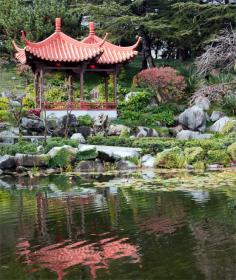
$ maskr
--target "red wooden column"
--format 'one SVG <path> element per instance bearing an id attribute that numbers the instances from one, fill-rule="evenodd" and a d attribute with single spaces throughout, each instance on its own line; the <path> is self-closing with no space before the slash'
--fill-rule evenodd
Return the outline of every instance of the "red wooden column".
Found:
<path id="1" fill-rule="evenodd" d="M 34 74 L 34 87 L 35 103 L 35 108 L 36 110 L 39 106 L 39 93 L 40 95 L 39 90 L 39 75 L 40 75 L 38 70 L 36 70 Z"/>

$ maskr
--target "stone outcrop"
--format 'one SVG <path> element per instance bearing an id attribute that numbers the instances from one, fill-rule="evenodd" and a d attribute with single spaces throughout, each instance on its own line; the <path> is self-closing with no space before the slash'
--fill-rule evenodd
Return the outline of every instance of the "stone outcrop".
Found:
<path id="1" fill-rule="evenodd" d="M 35 116 L 36 117 L 31 116 L 33 117 L 23 117 L 21 120 L 21 128 L 27 130 L 27 132 L 36 132 L 41 133 L 45 130 L 45 126 L 43 120 Z"/>
<path id="2" fill-rule="evenodd" d="M 2 170 L 15 168 L 16 167 L 16 163 L 15 158 L 14 156 L 6 155 L 2 156 L 0 156 L 0 169 Z"/>
<path id="3" fill-rule="evenodd" d="M 201 139 L 209 139 L 213 137 L 213 134 L 205 133 L 201 133 L 197 131 L 185 130 L 183 130 L 179 132 L 178 133 L 176 137 L 177 139 L 182 140 Z"/>
<path id="4" fill-rule="evenodd" d="M 144 155 L 141 159 L 141 161 L 142 167 L 147 168 L 155 168 L 156 166 L 156 161 L 155 157 L 154 157 L 151 155 Z"/>
<path id="5" fill-rule="evenodd" d="M 230 120 L 230 118 L 226 116 L 224 117 L 223 117 L 218 120 L 210 127 L 210 131 L 215 132 L 221 132 L 224 127 Z"/>
<path id="6" fill-rule="evenodd" d="M 131 131 L 132 130 L 128 127 L 124 125 L 110 125 L 108 129 L 108 131 L 107 135 L 110 136 L 119 136 L 124 134 L 128 134 L 129 135 Z"/>
<path id="7" fill-rule="evenodd" d="M 138 138 L 145 137 L 158 137 L 159 135 L 157 131 L 155 129 L 146 127 L 138 126 L 140 127 L 137 127 L 136 137 Z"/>
<path id="8" fill-rule="evenodd" d="M 85 144 L 86 142 L 85 138 L 84 137 L 81 133 L 76 133 L 72 135 L 71 138 L 72 140 L 76 140 L 78 143 Z"/>

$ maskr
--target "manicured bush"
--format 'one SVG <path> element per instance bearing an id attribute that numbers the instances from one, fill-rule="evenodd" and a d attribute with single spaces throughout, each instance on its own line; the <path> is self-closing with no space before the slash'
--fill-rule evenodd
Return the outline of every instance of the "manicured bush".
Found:
<path id="1" fill-rule="evenodd" d="M 179 74 L 176 70 L 170 67 L 162 67 L 158 68 L 151 68 L 143 70 L 134 77 L 134 81 L 137 85 L 142 86 L 149 88 L 153 93 L 154 91 L 157 101 L 161 103 L 169 101 L 175 101 L 179 100 L 183 98 L 185 94 L 186 84 L 183 76 Z"/>
<path id="2" fill-rule="evenodd" d="M 158 167 L 169 168 L 167 169 L 174 168 L 183 168 L 185 165 L 185 157 L 183 152 L 182 149 L 178 148 L 179 147 L 175 147 L 170 149 L 165 150 L 162 152 L 157 154 L 156 159 L 156 163 Z"/>
<path id="3" fill-rule="evenodd" d="M 200 147 L 194 147 L 190 148 L 185 148 L 184 152 L 187 164 L 191 164 L 205 160 L 204 159 L 205 153 L 203 149 Z"/>
<path id="4" fill-rule="evenodd" d="M 126 137 L 112 136 L 107 137 L 99 136 L 90 136 L 88 139 L 88 143 L 94 145 L 102 145 L 113 146 L 117 146 L 132 147 L 132 143 L 133 143 L 132 139 Z"/>
<path id="5" fill-rule="evenodd" d="M 93 118 L 91 116 L 87 115 L 83 116 L 80 116 L 77 118 L 78 122 L 79 125 L 82 126 L 92 126 L 93 122 Z"/>
<path id="6" fill-rule="evenodd" d="M 236 161 L 236 142 L 234 142 L 234 143 L 230 145 L 227 149 L 227 151 L 233 161 Z"/>
<path id="7" fill-rule="evenodd" d="M 58 167 L 62 169 L 65 169 L 66 167 L 71 165 L 70 157 L 71 159 L 71 157 L 69 152 L 65 149 L 61 149 L 54 157 L 49 160 L 49 166 L 52 167 Z"/>
<path id="8" fill-rule="evenodd" d="M 45 147 L 44 146 L 45 153 L 46 153 L 52 149 L 54 147 L 60 147 L 66 145 L 67 145 L 71 146 L 75 148 L 78 147 L 78 141 L 76 140 L 66 139 L 58 137 L 53 137 L 55 138 L 49 138 Z"/>
<path id="9" fill-rule="evenodd" d="M 227 151 L 223 150 L 209 150 L 207 154 L 207 162 L 210 164 L 221 164 L 225 166 L 230 163 L 230 158 L 228 154 L 227 155 Z"/>
<path id="10" fill-rule="evenodd" d="M 12 145 L 0 145 L 0 154 L 1 156 L 6 155 L 14 155 L 18 153 L 23 154 L 36 154 L 37 152 L 37 145 L 33 144 L 29 142 L 23 141 L 21 141 L 17 143 Z"/>

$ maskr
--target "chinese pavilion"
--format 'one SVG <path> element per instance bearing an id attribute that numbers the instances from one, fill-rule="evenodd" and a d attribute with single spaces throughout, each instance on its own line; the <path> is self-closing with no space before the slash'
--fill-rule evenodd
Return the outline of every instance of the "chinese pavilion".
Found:
<path id="1" fill-rule="evenodd" d="M 66 111 L 70 110 L 76 115 L 83 115 L 87 114 L 95 116 L 104 111 L 113 119 L 117 116 L 116 108 L 117 96 L 117 78 L 120 68 L 132 60 L 138 53 L 136 50 L 140 42 L 141 38 L 138 39 L 135 45 L 128 47 L 123 47 L 115 45 L 107 41 L 107 33 L 103 39 L 98 37 L 95 33 L 94 22 L 89 23 L 90 30 L 89 35 L 81 41 L 72 38 L 61 31 L 61 18 L 55 18 L 55 32 L 50 36 L 42 41 L 36 43 L 29 41 L 26 37 L 24 32 L 21 33 L 25 44 L 25 48 L 20 48 L 13 42 L 16 52 L 15 57 L 20 63 L 30 66 L 34 74 L 35 104 L 36 109 L 42 111 L 46 111 L 47 115 L 51 113 L 58 115 L 64 115 Z M 69 92 L 68 97 L 68 101 L 64 102 L 47 102 L 44 92 L 44 74 L 53 70 L 66 72 L 68 78 Z M 91 102 L 84 100 L 84 74 L 87 72 L 96 72 L 102 74 L 104 78 L 105 92 L 105 102 Z M 108 79 L 111 74 L 113 77 L 114 90 L 113 97 L 113 101 L 109 103 L 108 96 Z M 73 81 L 79 75 L 80 85 L 80 96 L 77 101 L 73 93 Z"/>

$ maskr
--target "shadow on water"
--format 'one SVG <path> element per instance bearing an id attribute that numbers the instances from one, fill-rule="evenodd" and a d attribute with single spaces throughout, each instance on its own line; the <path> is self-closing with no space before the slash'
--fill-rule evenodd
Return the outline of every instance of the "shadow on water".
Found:
<path id="1" fill-rule="evenodd" d="M 187 173 L 169 172 L 156 173 L 151 171 L 136 173 L 102 175 L 66 176 L 61 175 L 30 179 L 26 177 L 17 178 L 3 177 L 0 181 L 0 269 L 1 279 L 134 279 L 236 279 L 236 177 L 233 171 L 217 173 L 191 174 Z"/>

